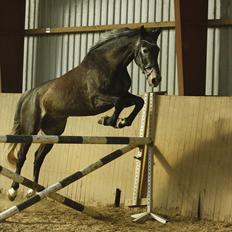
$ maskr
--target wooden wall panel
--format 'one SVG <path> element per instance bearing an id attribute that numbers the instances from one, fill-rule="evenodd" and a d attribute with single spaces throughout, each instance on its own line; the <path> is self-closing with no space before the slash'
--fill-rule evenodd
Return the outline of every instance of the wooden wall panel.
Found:
<path id="1" fill-rule="evenodd" d="M 154 174 L 154 207 L 161 213 L 169 215 L 178 215 L 207 218 L 207 219 L 231 221 L 232 189 L 231 174 L 232 156 L 231 158 L 232 148 L 231 142 L 232 136 L 232 125 L 231 112 L 232 98 L 228 97 L 158 97 L 156 100 L 156 134 L 155 138 L 156 152 L 156 162 Z"/>
<path id="2" fill-rule="evenodd" d="M 195 97 L 173 96 L 156 96 L 155 101 L 155 142 L 154 191 L 154 207 L 156 212 L 170 215 L 180 215 L 232 222 L 232 177 L 231 173 L 232 161 L 232 107 L 232 97 Z M 121 202 L 125 203 L 132 198 L 134 178 L 134 151 L 97 171 L 61 191 L 64 194 L 76 200 L 91 205 L 101 204 L 106 205 L 113 204 L 116 187 L 122 190 Z M 92 145 L 55 145 L 52 151 L 47 157 L 42 167 L 40 183 L 44 185 L 49 185 L 96 160 L 120 146 Z M 97 120 L 101 115 L 94 117 L 70 118 L 64 134 L 70 135 L 137 136 L 139 128 L 139 116 L 131 128 L 118 130 L 98 125 Z M 0 101 L 1 109 L 0 114 L 1 127 L 0 131 L 1 135 L 9 133 L 17 100 L 19 95 L 0 94 Z M 0 207 L 12 205 L 5 197 L 6 190 L 10 185 L 10 181 L 4 177 L 0 176 Z M 31 178 L 32 174 L 33 152 L 38 145 L 33 145 L 23 170 L 23 175 Z M 4 147 L 0 143 L 0 163 L 5 165 L 2 153 Z M 21 198 L 25 193 L 26 189 L 20 187 L 20 194 Z"/>

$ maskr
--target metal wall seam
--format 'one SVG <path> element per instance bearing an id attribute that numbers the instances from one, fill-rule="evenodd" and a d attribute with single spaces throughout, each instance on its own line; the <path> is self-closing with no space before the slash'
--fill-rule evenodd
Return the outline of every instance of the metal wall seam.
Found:
<path id="1" fill-rule="evenodd" d="M 27 50 L 26 46 L 27 42 L 27 37 L 25 37 L 24 40 L 24 51 L 23 55 L 24 53 L 23 58 L 23 76 L 22 91 L 24 92 L 27 88 L 27 69 L 26 65 L 27 61 L 27 54 L 26 56 Z M 24 24 L 25 29 L 29 29 L 27 28 L 28 12 L 28 0 L 26 0 L 25 11 L 25 26 Z"/>
<path id="2" fill-rule="evenodd" d="M 218 75 L 219 63 L 218 64 L 219 48 L 220 44 L 219 37 L 219 29 L 211 28 L 208 29 L 207 48 L 207 59 L 206 80 L 206 95 L 218 95 L 219 93 L 219 79 Z M 216 0 L 212 1 L 209 1 L 208 12 L 208 18 L 210 19 L 214 19 L 221 18 L 220 13 L 220 1 Z"/>

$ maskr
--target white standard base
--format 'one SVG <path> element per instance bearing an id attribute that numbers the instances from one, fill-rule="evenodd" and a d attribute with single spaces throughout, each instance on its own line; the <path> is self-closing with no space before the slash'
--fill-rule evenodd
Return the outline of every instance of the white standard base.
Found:
<path id="1" fill-rule="evenodd" d="M 156 214 L 147 212 L 143 212 L 145 213 L 135 214 L 130 216 L 133 218 L 133 222 L 140 222 L 140 223 L 145 221 L 149 219 L 153 219 L 156 220 L 161 223 L 165 224 L 168 220 Z"/>

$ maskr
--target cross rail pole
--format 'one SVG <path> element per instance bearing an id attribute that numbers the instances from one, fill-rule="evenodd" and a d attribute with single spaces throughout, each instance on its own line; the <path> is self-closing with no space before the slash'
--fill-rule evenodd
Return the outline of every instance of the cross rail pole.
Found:
<path id="1" fill-rule="evenodd" d="M 80 212 L 84 213 L 94 218 L 101 218 L 102 216 L 101 214 L 96 211 L 91 207 L 84 206 L 84 205 L 70 199 L 60 194 L 56 193 L 51 193 L 48 197 L 66 206 L 76 210 Z M 16 182 L 34 190 L 38 192 L 39 192 L 45 189 L 45 187 L 22 176 L 17 174 L 6 168 L 0 165 L 0 174 Z"/>
<path id="2" fill-rule="evenodd" d="M 120 157 L 124 154 L 130 151 L 139 146 L 141 146 L 141 144 L 137 144 L 135 145 L 128 145 L 120 149 L 118 149 L 95 162 L 89 165 L 85 168 L 80 170 L 58 182 L 35 194 L 35 195 L 21 203 L 6 210 L 0 213 L 0 222 L 4 220 L 33 205 L 40 201 L 51 194 L 63 188 L 80 179 L 94 171 L 107 164 Z"/>

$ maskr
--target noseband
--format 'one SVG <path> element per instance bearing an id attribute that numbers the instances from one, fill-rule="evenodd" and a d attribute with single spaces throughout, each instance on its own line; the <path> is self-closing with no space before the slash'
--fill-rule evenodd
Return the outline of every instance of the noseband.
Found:
<path id="1" fill-rule="evenodd" d="M 142 43 L 141 42 L 142 42 L 149 45 L 151 47 L 156 47 L 156 44 L 154 43 L 152 43 L 146 40 L 141 40 L 141 41 L 139 45 L 135 51 L 134 59 L 135 58 L 137 58 L 139 54 L 139 52 L 142 46 Z M 144 67 L 143 62 L 141 62 L 142 66 L 141 68 L 143 73 L 145 73 L 145 70 L 149 68 L 150 67 Z M 141 59 L 140 56 L 139 59 Z"/>

